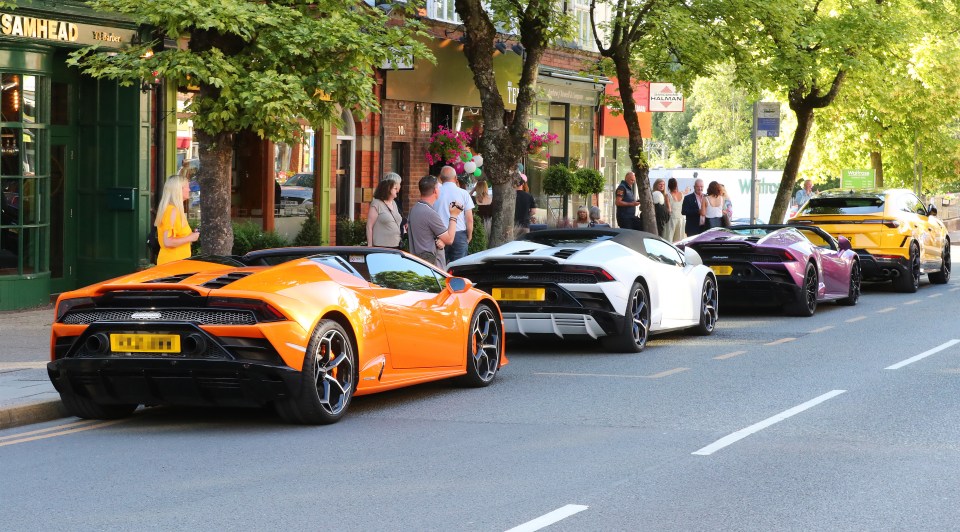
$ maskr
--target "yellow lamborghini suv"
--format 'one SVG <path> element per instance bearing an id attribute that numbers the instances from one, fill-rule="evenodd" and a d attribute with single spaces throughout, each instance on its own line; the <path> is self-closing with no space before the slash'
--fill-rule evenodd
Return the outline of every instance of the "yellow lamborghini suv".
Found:
<path id="1" fill-rule="evenodd" d="M 810 199 L 789 223 L 815 225 L 822 228 L 835 237 L 845 236 L 859 255 L 864 280 L 891 280 L 898 291 L 912 293 L 918 289 L 921 274 L 927 274 L 931 283 L 944 284 L 949 281 L 951 264 L 950 245 L 947 228 L 937 216 L 937 210 L 932 204 L 927 206 L 910 190 L 900 189 L 882 190 L 828 190 Z"/>

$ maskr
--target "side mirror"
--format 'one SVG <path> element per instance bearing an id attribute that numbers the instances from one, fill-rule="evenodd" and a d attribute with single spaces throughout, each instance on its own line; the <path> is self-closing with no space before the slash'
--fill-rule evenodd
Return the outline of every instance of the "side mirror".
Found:
<path id="1" fill-rule="evenodd" d="M 462 293 L 468 291 L 472 286 L 472 282 L 467 279 L 460 277 L 448 277 L 446 280 L 446 286 L 448 290 L 452 293 Z"/>
<path id="2" fill-rule="evenodd" d="M 686 264 L 690 266 L 695 266 L 703 264 L 702 259 L 698 253 L 695 250 L 688 246 L 684 246 L 684 259 Z"/>
<path id="3" fill-rule="evenodd" d="M 937 208 L 931 203 L 928 207 L 927 210 L 927 215 L 930 216 L 937 216 L 938 212 Z"/>
<path id="4" fill-rule="evenodd" d="M 840 251 L 844 251 L 852 249 L 852 245 L 847 237 L 841 235 L 837 239 L 838 243 L 838 247 Z"/>

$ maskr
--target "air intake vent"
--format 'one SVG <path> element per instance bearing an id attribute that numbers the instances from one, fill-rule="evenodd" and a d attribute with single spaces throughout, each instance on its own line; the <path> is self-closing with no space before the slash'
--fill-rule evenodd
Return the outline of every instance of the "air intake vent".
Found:
<path id="1" fill-rule="evenodd" d="M 526 250 L 522 250 L 514 253 L 511 255 L 521 255 L 521 256 L 525 255 L 529 255 L 533 253 L 535 251 L 532 249 L 528 249 Z"/>
<path id="2" fill-rule="evenodd" d="M 191 276 L 195 273 L 185 273 L 166 277 L 159 278 L 152 280 L 146 282 L 148 283 L 178 283 Z"/>
<path id="3" fill-rule="evenodd" d="M 566 259 L 579 251 L 575 249 L 562 249 L 554 253 L 554 257 L 560 258 L 562 259 Z"/>
<path id="4" fill-rule="evenodd" d="M 208 281 L 202 285 L 204 288 L 217 289 L 222 288 L 238 280 L 250 275 L 253 272 L 240 271 L 242 272 L 233 272 Z"/>

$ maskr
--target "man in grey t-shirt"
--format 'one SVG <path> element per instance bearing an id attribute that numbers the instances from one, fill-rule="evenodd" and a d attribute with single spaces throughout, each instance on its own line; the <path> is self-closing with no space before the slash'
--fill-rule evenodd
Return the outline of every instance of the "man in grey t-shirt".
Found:
<path id="1" fill-rule="evenodd" d="M 411 209 L 408 216 L 409 222 L 409 229 L 408 233 L 410 253 L 435 264 L 441 269 L 445 269 L 446 263 L 442 249 L 454 242 L 457 225 L 457 218 L 463 211 L 464 207 L 454 202 L 448 208 L 449 217 L 445 224 L 441 216 L 433 207 L 438 198 L 440 186 L 436 177 L 428 175 L 420 179 L 418 186 L 421 198 Z"/>

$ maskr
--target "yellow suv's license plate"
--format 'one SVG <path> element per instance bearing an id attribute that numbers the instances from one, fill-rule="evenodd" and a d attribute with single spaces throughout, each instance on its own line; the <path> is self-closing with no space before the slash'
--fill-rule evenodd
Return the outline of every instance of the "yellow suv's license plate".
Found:
<path id="1" fill-rule="evenodd" d="M 180 335 L 160 334 L 110 334 L 111 351 L 116 352 L 139 352 L 162 353 L 181 353 Z"/>
<path id="2" fill-rule="evenodd" d="M 732 266 L 722 265 L 714 265 L 709 267 L 714 271 L 714 274 L 723 276 L 727 275 L 731 275 L 733 270 Z"/>
<path id="3" fill-rule="evenodd" d="M 500 301 L 545 301 L 545 288 L 493 288 L 493 298 Z"/>

